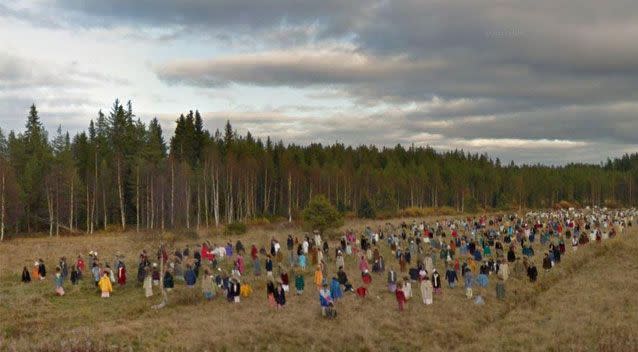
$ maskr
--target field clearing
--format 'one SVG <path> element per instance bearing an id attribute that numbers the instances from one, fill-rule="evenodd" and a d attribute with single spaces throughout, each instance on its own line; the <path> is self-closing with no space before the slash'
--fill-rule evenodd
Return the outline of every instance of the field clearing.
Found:
<path id="1" fill-rule="evenodd" d="M 349 293 L 336 306 L 339 316 L 334 322 L 321 319 L 317 295 L 312 284 L 312 270 L 306 274 L 306 290 L 300 298 L 289 293 L 286 308 L 276 311 L 267 305 L 264 278 L 244 277 L 253 284 L 254 294 L 237 305 L 218 297 L 211 302 L 203 301 L 199 287 L 191 291 L 178 281 L 166 308 L 158 311 L 149 308 L 160 301 L 157 288 L 153 298 L 147 300 L 135 280 L 138 253 L 157 241 L 152 235 L 114 234 L 72 237 L 16 239 L 0 244 L 0 350 L 37 350 L 112 351 L 162 350 L 179 351 L 256 350 L 278 351 L 297 350 L 322 351 L 344 350 L 355 351 L 442 351 L 451 350 L 468 351 L 573 350 L 636 351 L 638 346 L 634 331 L 638 328 L 638 266 L 638 241 L 635 228 L 601 244 L 592 243 L 573 253 L 570 248 L 560 264 L 546 274 L 540 266 L 542 252 L 537 242 L 535 261 L 539 269 L 539 281 L 535 285 L 512 277 L 507 283 L 507 298 L 505 302 L 496 301 L 494 286 L 495 278 L 490 276 L 490 286 L 481 292 L 487 304 L 478 307 L 465 298 L 462 286 L 451 290 L 444 285 L 443 295 L 434 297 L 434 304 L 426 307 L 422 303 L 417 284 L 413 284 L 414 297 L 408 302 L 405 313 L 398 312 L 395 297 L 385 289 L 386 276 L 374 274 L 368 297 L 362 300 Z M 123 290 L 115 286 L 113 297 L 107 300 L 101 299 L 92 284 L 86 279 L 75 289 L 66 281 L 64 297 L 55 297 L 50 273 L 46 281 L 23 285 L 19 283 L 21 267 L 25 265 L 30 269 L 34 259 L 43 258 L 52 274 L 58 257 L 65 255 L 70 262 L 79 252 L 85 256 L 91 250 L 97 250 L 102 259 L 112 263 L 115 252 L 124 253 L 128 271 L 128 284 Z M 299 229 L 269 229 L 260 228 L 241 236 L 211 238 L 212 243 L 241 240 L 248 249 L 253 243 L 265 246 L 273 235 L 283 243 L 288 233 L 302 237 Z M 356 288 L 361 282 L 355 258 L 346 256 L 346 272 Z M 344 227 L 360 232 L 366 224 L 374 226 L 388 221 L 348 221 Z M 390 255 L 387 245 L 381 247 L 388 268 L 393 267 L 398 271 L 398 264 Z M 328 273 L 337 273 L 333 257 L 328 262 Z M 180 247 L 188 243 L 192 247 L 198 240 L 177 241 Z M 443 263 L 438 259 L 434 265 L 444 274 Z M 252 269 L 247 260 L 247 272 Z M 402 220 L 388 220 L 396 224 Z"/>

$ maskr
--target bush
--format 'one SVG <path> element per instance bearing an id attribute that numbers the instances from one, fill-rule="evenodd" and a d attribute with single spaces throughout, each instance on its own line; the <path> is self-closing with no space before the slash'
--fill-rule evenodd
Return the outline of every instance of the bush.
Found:
<path id="1" fill-rule="evenodd" d="M 309 230 L 317 230 L 322 233 L 328 229 L 339 227 L 343 222 L 342 214 L 337 211 L 334 206 L 332 206 L 327 198 L 321 194 L 313 197 L 306 208 L 303 212 L 303 218 L 305 227 Z"/>
<path id="2" fill-rule="evenodd" d="M 241 222 L 234 222 L 225 226 L 224 234 L 227 235 L 239 235 L 243 234 L 247 232 L 247 225 Z"/>
<path id="3" fill-rule="evenodd" d="M 254 226 L 262 226 L 271 224 L 271 222 L 268 218 L 264 217 L 259 217 L 251 219 L 250 218 L 247 222 L 247 225 Z"/>
<path id="4" fill-rule="evenodd" d="M 371 202 L 366 198 L 364 198 L 361 203 L 357 211 L 357 215 L 359 218 L 374 219 L 375 217 L 375 211 L 373 206 Z"/>

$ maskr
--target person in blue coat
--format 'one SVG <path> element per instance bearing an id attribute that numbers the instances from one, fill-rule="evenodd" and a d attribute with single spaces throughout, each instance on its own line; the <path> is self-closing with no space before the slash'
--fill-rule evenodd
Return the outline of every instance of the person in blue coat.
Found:
<path id="1" fill-rule="evenodd" d="M 478 285 L 483 288 L 488 286 L 489 280 L 487 275 L 483 273 L 480 273 L 477 277 L 477 279 L 476 280 Z"/>
<path id="2" fill-rule="evenodd" d="M 453 268 L 452 266 L 448 266 L 446 273 L 446 279 L 448 282 L 448 284 L 449 288 L 453 288 L 455 287 L 458 280 L 457 273 Z"/>
<path id="3" fill-rule="evenodd" d="M 464 277 L 464 280 L 466 295 L 467 298 L 472 298 L 473 294 L 472 290 L 474 278 L 473 274 L 471 270 L 467 270 Z"/>
<path id="4" fill-rule="evenodd" d="M 338 280 L 335 276 L 334 278 L 333 276 L 330 288 L 330 292 L 331 298 L 335 301 L 343 297 L 343 293 Z"/>
<path id="5" fill-rule="evenodd" d="M 197 279 L 196 275 L 191 265 L 188 265 L 186 270 L 184 274 L 184 278 L 186 283 L 189 288 L 193 288 L 195 286 Z"/>

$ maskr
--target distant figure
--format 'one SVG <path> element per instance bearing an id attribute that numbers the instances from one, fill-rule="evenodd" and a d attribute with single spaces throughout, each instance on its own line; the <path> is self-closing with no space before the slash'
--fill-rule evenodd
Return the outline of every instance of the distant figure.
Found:
<path id="1" fill-rule="evenodd" d="M 29 272 L 29 271 L 25 265 L 23 268 L 22 275 L 21 279 L 22 283 L 30 283 L 31 281 L 31 276 Z"/>
<path id="2" fill-rule="evenodd" d="M 214 292 L 213 290 L 214 286 L 213 277 L 210 273 L 209 269 L 205 268 L 201 283 L 204 298 L 208 301 L 212 300 L 214 297 Z"/>
<path id="3" fill-rule="evenodd" d="M 284 307 L 286 303 L 286 295 L 285 291 L 281 282 L 279 282 L 276 289 L 275 293 L 275 297 L 276 305 L 278 309 L 284 308 Z"/>
<path id="4" fill-rule="evenodd" d="M 44 262 L 41 258 L 37 261 L 39 262 L 38 267 L 38 273 L 40 280 L 45 280 L 46 276 L 46 267 Z"/>
<path id="5" fill-rule="evenodd" d="M 112 291 L 112 287 L 111 280 L 110 280 L 108 272 L 105 271 L 101 279 L 99 280 L 98 285 L 101 291 L 101 297 L 104 298 L 109 298 Z"/>
<path id="6" fill-rule="evenodd" d="M 399 311 L 403 311 L 406 300 L 405 294 L 404 293 L 402 289 L 403 284 L 398 284 L 395 293 L 396 299 L 398 303 Z"/>
<path id="7" fill-rule="evenodd" d="M 64 278 L 61 271 L 60 267 L 56 267 L 56 272 L 54 280 L 55 280 L 55 291 L 56 295 L 60 296 L 64 296 L 65 293 L 63 287 L 63 282 Z"/>
<path id="8" fill-rule="evenodd" d="M 537 268 L 536 267 L 534 263 L 532 262 L 527 270 L 527 274 L 529 278 L 530 282 L 536 282 L 538 274 Z"/>
<path id="9" fill-rule="evenodd" d="M 71 268 L 70 280 L 72 284 L 73 285 L 77 285 L 80 279 L 81 274 L 76 265 L 72 265 Z"/>
<path id="10" fill-rule="evenodd" d="M 152 296 L 153 296 L 153 289 L 152 278 L 149 274 L 150 269 L 147 267 L 144 269 L 146 273 L 144 277 L 143 286 L 143 288 L 145 292 L 145 297 L 148 298 Z"/>
<path id="11" fill-rule="evenodd" d="M 299 295 L 303 294 L 303 293 L 305 286 L 305 279 L 301 272 L 297 272 L 295 276 L 295 284 L 296 294 Z"/>
<path id="12" fill-rule="evenodd" d="M 423 302 L 425 305 L 429 305 L 433 303 L 433 286 L 427 275 L 423 277 L 423 278 L 420 285 L 420 289 L 422 297 Z"/>

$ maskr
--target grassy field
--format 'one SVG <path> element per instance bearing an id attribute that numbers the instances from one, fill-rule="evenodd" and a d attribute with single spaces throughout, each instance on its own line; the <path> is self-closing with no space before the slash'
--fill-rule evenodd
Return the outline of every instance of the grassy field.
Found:
<path id="1" fill-rule="evenodd" d="M 429 307 L 422 304 L 417 284 L 412 285 L 415 295 L 408 303 L 405 312 L 399 313 L 394 296 L 385 290 L 385 276 L 374 275 L 369 297 L 362 300 L 348 294 L 337 304 L 338 318 L 332 322 L 321 319 L 317 295 L 312 287 L 311 272 L 307 272 L 305 293 L 300 297 L 289 295 L 285 310 L 274 310 L 267 305 L 264 279 L 247 278 L 253 284 L 254 294 L 237 305 L 218 298 L 211 302 L 204 302 L 199 288 L 192 291 L 177 283 L 166 308 L 159 310 L 150 309 L 160 300 L 159 294 L 147 300 L 134 280 L 139 250 L 150 249 L 158 242 L 154 235 L 115 234 L 72 237 L 16 239 L 0 244 L 0 350 L 17 351 L 163 351 L 245 351 L 332 351 L 337 350 L 360 351 L 527 351 L 638 351 L 638 279 L 638 234 L 635 230 L 599 244 L 593 243 L 572 253 L 570 249 L 560 265 L 545 274 L 540 267 L 541 251 L 539 247 L 535 260 L 540 270 L 539 281 L 535 284 L 513 278 L 507 282 L 507 298 L 505 302 L 496 301 L 493 277 L 488 288 L 481 292 L 487 303 L 478 307 L 466 299 L 462 288 L 446 289 Z M 78 253 L 86 254 L 91 250 L 97 250 L 103 259 L 111 262 L 116 251 L 124 253 L 129 272 L 129 284 L 123 290 L 116 287 L 112 299 L 102 300 L 90 282 L 85 281 L 75 289 L 66 283 L 67 296 L 54 297 L 51 274 L 46 281 L 21 285 L 19 274 L 25 264 L 29 269 L 36 258 L 42 257 L 52 273 L 59 257 L 75 258 Z M 265 246 L 273 235 L 284 243 L 288 232 L 301 236 L 299 229 L 258 228 L 240 237 L 247 247 L 254 243 Z M 348 277 L 358 286 L 361 282 L 354 258 L 346 258 Z M 345 226 L 360 231 L 365 226 L 384 222 L 348 221 Z M 386 264 L 398 268 L 398 264 L 385 252 Z M 212 242 L 225 243 L 229 237 L 210 238 Z M 181 246 L 187 243 L 194 245 L 198 240 L 176 241 Z M 337 272 L 332 259 L 328 264 L 330 273 Z M 436 261 L 437 269 L 444 272 L 442 261 Z"/>

